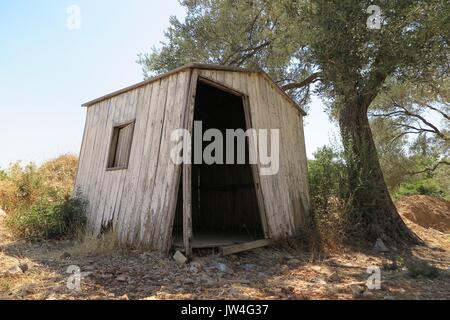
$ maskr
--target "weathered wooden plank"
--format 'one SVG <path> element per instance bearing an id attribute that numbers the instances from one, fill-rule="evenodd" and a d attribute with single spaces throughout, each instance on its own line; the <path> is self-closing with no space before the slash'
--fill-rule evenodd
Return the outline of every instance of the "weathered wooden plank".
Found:
<path id="1" fill-rule="evenodd" d="M 268 124 L 264 115 L 268 112 L 263 98 L 260 93 L 261 92 L 259 84 L 259 75 L 255 73 L 250 75 L 250 79 L 248 85 L 250 111 L 250 115 L 252 119 L 252 126 L 256 129 L 264 129 L 268 127 Z M 272 200 L 273 196 L 273 191 L 268 176 L 261 175 L 260 163 L 258 161 L 257 167 L 261 185 L 261 191 L 264 196 L 264 204 L 265 208 L 264 210 L 267 223 L 267 233 L 270 238 L 276 234 L 277 227 L 274 213 L 277 207 L 274 204 Z M 259 154 L 259 147 L 257 144 L 257 150 Z"/>
<path id="2" fill-rule="evenodd" d="M 267 239 L 262 239 L 260 240 L 259 240 L 248 242 L 233 245 L 221 247 L 221 254 L 224 256 L 255 249 L 270 245 L 271 244 L 271 240 Z"/>
<path id="3" fill-rule="evenodd" d="M 117 196 L 119 191 L 119 186 L 121 177 L 121 173 L 110 173 L 109 171 L 105 173 L 103 188 L 107 193 L 103 195 L 102 204 L 99 208 L 99 213 L 103 212 L 102 225 L 109 225 L 114 219 L 113 214 Z M 132 134 L 133 140 L 129 146 L 130 150 L 128 151 L 130 158 L 128 162 L 132 161 L 134 153 L 131 148 L 135 145 L 134 139 L 136 138 L 137 134 L 133 132 Z M 127 122 L 124 124 L 135 125 L 134 119 L 130 119 L 133 116 L 129 115 L 125 117 L 128 118 Z M 145 89 L 136 90 L 137 99 L 139 100 L 143 95 L 142 93 Z M 126 164 L 127 170 L 126 178 L 130 177 L 129 170 L 130 172 L 130 163 Z M 128 209 L 128 201 L 124 201 L 125 204 L 124 209 Z M 113 125 L 118 125 L 111 123 L 111 131 Z M 134 109 L 131 106 L 130 109 Z M 127 188 L 131 192 L 133 191 Z M 128 196 L 129 192 L 126 193 Z"/>
<path id="4" fill-rule="evenodd" d="M 109 184 L 105 182 L 107 174 L 106 175 L 106 170 L 110 146 L 112 130 L 112 125 L 111 120 L 114 107 L 111 101 L 105 101 L 105 105 L 103 107 L 105 111 L 100 121 L 103 131 L 100 137 L 100 145 L 96 151 L 97 152 L 96 156 L 98 160 L 98 166 L 94 176 L 93 176 L 96 181 L 95 194 L 95 201 L 93 209 L 97 218 L 95 224 L 95 233 L 98 234 L 101 230 L 104 218 L 104 203 L 110 191 L 109 188 Z"/>
<path id="5" fill-rule="evenodd" d="M 123 95 L 117 99 L 110 99 L 108 105 L 109 110 L 107 120 L 106 118 L 107 126 L 104 138 L 105 150 L 103 161 L 101 161 L 102 165 L 99 169 L 102 173 L 100 185 L 101 185 L 98 196 L 101 199 L 97 209 L 97 214 L 102 217 L 98 223 L 100 228 L 109 224 L 112 219 L 112 213 L 110 209 L 113 195 L 115 195 L 114 190 L 117 174 L 115 173 L 110 173 L 106 168 L 109 164 L 110 154 L 114 152 L 113 148 L 111 146 L 112 141 L 115 139 L 113 129 L 114 124 L 113 121 L 115 112 L 118 108 L 118 103 L 123 100 Z"/>
<path id="6" fill-rule="evenodd" d="M 270 83 L 263 78 L 261 78 L 268 104 L 272 114 L 270 118 L 271 124 L 271 129 L 279 129 L 279 171 L 274 175 L 272 180 L 278 184 L 276 188 L 278 191 L 278 201 L 280 201 L 281 207 L 279 213 L 279 217 L 282 221 L 284 228 L 285 236 L 292 236 L 295 232 L 295 227 L 293 219 L 293 199 L 290 198 L 289 183 L 290 178 L 288 168 L 288 160 L 289 158 L 287 145 L 289 145 L 292 138 L 287 132 L 286 124 L 283 115 L 285 110 L 283 105 L 278 98 L 280 97 L 273 89 Z M 272 146 L 275 141 L 271 141 Z"/>
<path id="7" fill-rule="evenodd" d="M 126 189 L 126 183 L 131 177 L 129 168 L 121 172 L 122 176 L 121 185 L 122 183 L 122 192 L 120 200 L 121 204 L 120 209 L 121 215 L 125 216 L 124 217 L 124 228 L 127 232 L 126 242 L 133 245 L 133 238 L 129 236 L 136 234 L 136 229 L 134 225 L 130 216 L 126 214 L 126 210 L 130 204 L 128 201 L 128 196 L 130 190 Z M 130 96 L 132 100 L 127 103 L 129 103 L 129 107 L 125 109 L 125 115 L 124 120 L 131 119 L 136 122 L 136 117 L 138 101 L 138 94 Z M 132 146 L 135 145 L 135 140 L 132 141 Z M 137 94 L 138 89 L 133 91 Z"/>
<path id="8" fill-rule="evenodd" d="M 120 229 L 119 236 L 123 243 L 131 243 L 128 238 L 128 234 L 130 219 L 126 215 L 124 211 L 128 204 L 124 201 L 124 197 L 126 200 L 127 192 L 129 190 L 125 190 L 125 182 L 128 175 L 128 169 L 117 171 L 119 178 L 118 177 L 119 185 L 116 203 L 113 215 L 117 214 L 119 217 Z M 116 121 L 116 123 L 122 123 L 132 121 L 134 121 L 136 116 L 136 107 L 137 89 L 125 95 L 126 103 L 122 105 L 122 109 L 118 116 L 119 117 Z"/>
<path id="9" fill-rule="evenodd" d="M 188 83 L 190 72 L 179 72 L 176 78 L 174 75 L 169 85 L 168 97 L 166 105 L 166 112 L 160 147 L 158 169 L 156 175 L 155 188 L 153 193 L 151 211 L 155 218 L 155 223 L 157 227 L 153 235 L 152 242 L 154 247 L 160 248 L 164 250 L 168 250 L 170 246 L 171 232 L 171 227 L 174 219 L 181 166 L 173 162 L 171 158 L 171 151 L 175 147 L 175 143 L 171 141 L 171 137 L 174 130 L 178 130 L 183 128 L 183 123 Z"/>
<path id="10" fill-rule="evenodd" d="M 92 107 L 90 118 L 92 119 L 90 126 L 90 133 L 88 137 L 87 148 L 87 154 L 88 156 L 86 160 L 87 164 L 84 173 L 85 177 L 83 182 L 85 186 L 83 192 L 85 197 L 88 202 L 86 207 L 88 223 L 90 227 L 94 225 L 93 221 L 93 213 L 91 209 L 92 194 L 90 191 L 92 186 L 90 182 L 91 182 L 91 174 L 93 165 L 93 161 L 95 145 L 95 141 L 97 133 L 97 128 L 96 123 L 98 120 L 99 111 L 101 108 L 100 104 Z M 92 227 L 88 230 L 92 233 Z"/>
<path id="11" fill-rule="evenodd" d="M 124 181 L 126 177 L 126 170 L 118 170 L 116 171 L 107 171 L 108 175 L 112 175 L 115 185 L 115 196 L 114 205 L 112 213 L 113 219 L 113 223 L 117 236 L 122 243 L 127 243 L 124 234 L 127 228 L 125 224 L 126 218 L 123 213 L 122 209 L 126 205 L 122 202 L 124 191 Z M 113 117 L 112 124 L 119 124 L 124 122 L 133 120 L 133 117 L 129 114 L 130 110 L 133 110 L 134 106 L 132 106 L 132 96 L 128 94 L 121 95 L 121 100 L 117 104 L 113 113 Z"/>
<path id="12" fill-rule="evenodd" d="M 296 235 L 298 230 L 300 229 L 301 221 L 301 200 L 297 191 L 300 187 L 300 183 L 297 172 L 294 169 L 294 164 L 297 146 L 296 145 L 296 139 L 292 124 L 298 121 L 298 115 L 291 111 L 293 110 L 286 109 L 285 102 L 279 95 L 274 95 L 280 107 L 279 114 L 280 114 L 282 137 L 284 137 L 283 141 L 284 151 L 283 165 L 284 173 L 284 177 L 287 182 L 287 185 L 290 202 L 290 209 L 289 218 L 291 225 L 291 235 Z"/>
<path id="13" fill-rule="evenodd" d="M 153 187 L 154 174 L 156 169 L 157 162 L 157 157 L 155 156 L 159 149 L 159 142 L 161 134 L 162 120 L 164 116 L 164 105 L 159 104 L 164 103 L 167 92 L 167 80 L 163 80 L 152 84 L 152 95 L 148 109 L 146 133 L 144 137 L 144 146 L 142 154 L 142 162 L 139 175 L 139 179 L 137 185 L 138 190 L 134 205 L 138 230 L 139 242 L 144 243 L 145 232 L 151 232 L 151 221 L 148 227 L 146 225 L 147 221 L 151 220 L 149 209 Z"/>
<path id="14" fill-rule="evenodd" d="M 123 195 L 122 200 L 126 204 L 121 213 L 130 221 L 129 225 L 133 226 L 133 237 L 132 242 L 136 242 L 139 238 L 140 228 L 140 222 L 138 217 L 140 217 L 140 211 L 135 209 L 136 196 L 139 191 L 138 182 L 141 177 L 139 172 L 144 164 L 144 162 L 142 158 L 147 127 L 149 110 L 153 84 L 150 84 L 139 89 L 136 110 L 136 116 L 133 141 L 129 161 L 127 174 L 124 187 L 127 192 Z"/>
<path id="15" fill-rule="evenodd" d="M 182 177 L 183 211 L 183 240 L 185 251 L 185 253 L 189 258 L 192 254 L 192 241 L 193 237 L 192 222 L 192 164 L 188 163 L 183 163 Z M 187 97 L 184 123 L 184 127 L 193 137 L 193 123 L 194 117 L 195 99 L 198 77 L 198 71 L 194 70 L 190 76 L 190 81 L 188 97 Z"/>
<path id="16" fill-rule="evenodd" d="M 95 192 L 96 201 L 93 209 L 97 218 L 95 222 L 95 234 L 98 234 L 101 230 L 102 223 L 104 218 L 104 203 L 106 200 L 107 189 L 109 185 L 108 180 L 108 176 L 106 172 L 110 143 L 112 132 L 112 115 L 115 110 L 115 101 L 119 99 L 119 97 L 113 99 L 104 101 L 107 114 L 99 120 L 101 124 L 105 126 L 103 134 L 101 138 L 102 144 L 96 155 L 98 159 L 97 175 L 92 177 L 97 181 L 98 185 Z M 102 153 L 100 149 L 104 150 Z"/>
<path id="17" fill-rule="evenodd" d="M 79 157 L 77 174 L 76 179 L 76 188 L 84 198 L 86 187 L 85 181 L 87 177 L 87 169 L 89 165 L 89 154 L 88 150 L 90 150 L 90 143 L 91 139 L 90 138 L 92 134 L 92 126 L 93 118 L 92 113 L 94 112 L 94 108 L 90 108 L 86 110 L 86 119 L 83 138 L 80 153 L 80 157 Z"/>
<path id="18" fill-rule="evenodd" d="M 177 202 L 179 194 L 180 182 L 182 178 L 182 164 L 176 164 L 169 160 L 174 171 L 172 181 L 168 188 L 167 207 L 167 217 L 163 227 L 163 236 L 161 240 L 163 244 L 162 251 L 169 252 L 172 240 L 173 228 L 177 206 Z M 192 71 L 190 70 L 183 73 L 179 78 L 178 76 L 177 91 L 174 114 L 179 113 L 181 117 L 176 119 L 178 128 L 185 128 L 185 122 L 187 107 L 190 97 L 190 87 L 192 84 Z M 171 154 L 171 150 L 167 151 Z M 172 143 L 172 148 L 175 146 Z"/>
<path id="19" fill-rule="evenodd" d="M 153 118 L 150 126 L 151 132 L 149 135 L 150 140 L 149 142 L 151 149 L 146 156 L 146 161 L 149 161 L 149 166 L 144 183 L 143 200 L 142 208 L 143 216 L 141 227 L 141 243 L 152 248 L 152 242 L 153 234 L 158 226 L 156 224 L 156 216 L 153 216 L 151 209 L 154 197 L 154 190 L 156 182 L 156 175 L 159 162 L 160 149 L 161 145 L 162 130 L 165 119 L 166 100 L 167 100 L 169 82 L 173 75 L 162 79 L 157 101 L 155 101 L 156 105 L 152 108 L 154 111 L 154 122 Z"/>
<path id="20" fill-rule="evenodd" d="M 85 119 L 82 138 L 81 141 L 80 150 L 79 152 L 77 165 L 75 174 L 74 187 L 74 193 L 76 194 L 79 192 L 77 182 L 79 183 L 80 168 L 80 164 L 84 163 L 85 151 L 85 144 L 87 137 L 87 131 L 88 115 L 88 111 L 86 111 L 85 115 Z"/>
<path id="21" fill-rule="evenodd" d="M 161 101 L 161 97 L 165 97 L 167 89 L 167 82 L 159 81 L 152 84 L 152 93 L 147 107 L 145 116 L 146 120 L 145 131 L 144 135 L 140 138 L 143 146 L 140 161 L 139 175 L 136 187 L 137 191 L 135 197 L 133 210 L 138 231 L 136 235 L 139 242 L 143 242 L 144 232 L 152 232 L 146 228 L 145 223 L 147 221 L 149 213 L 148 208 L 149 204 L 147 199 L 151 199 L 151 188 L 153 185 L 154 173 L 157 158 L 155 155 L 159 148 L 159 139 L 161 132 L 162 119 L 164 115 L 164 106 L 159 105 L 158 101 Z"/>
<path id="22" fill-rule="evenodd" d="M 109 171 L 105 173 L 106 182 L 109 190 L 107 200 L 105 200 L 104 212 L 104 216 L 103 220 L 105 224 L 112 222 L 114 229 L 118 230 L 117 226 L 117 222 L 119 218 L 119 213 L 118 211 L 120 198 L 119 197 L 120 182 L 122 170 L 116 171 Z M 114 101 L 113 108 L 111 115 L 111 119 L 110 129 L 112 134 L 113 124 L 121 118 L 120 113 L 123 109 L 123 106 L 126 102 L 125 95 L 121 95 L 119 99 Z"/>
<path id="23" fill-rule="evenodd" d="M 278 227 L 278 233 L 277 237 L 283 237 L 291 235 L 294 231 L 295 227 L 291 218 L 292 206 L 292 201 L 290 198 L 288 183 L 287 160 L 288 157 L 286 147 L 290 137 L 286 133 L 280 113 L 281 107 L 278 102 L 276 93 L 272 89 L 267 81 L 261 77 L 260 82 L 263 97 L 265 97 L 265 100 L 270 111 L 266 116 L 268 123 L 268 128 L 273 129 L 279 129 L 280 136 L 279 147 L 279 171 L 274 175 L 270 176 L 269 180 L 272 185 L 273 195 L 274 195 L 273 199 L 278 205 L 276 214 L 276 218 Z M 275 143 L 271 140 L 271 144 Z"/>
<path id="24" fill-rule="evenodd" d="M 95 132 L 93 144 L 92 148 L 91 153 L 90 165 L 88 173 L 88 180 L 87 184 L 88 186 L 87 195 L 88 199 L 87 210 L 89 214 L 94 233 L 97 233 L 97 222 L 98 216 L 95 210 L 99 199 L 98 198 L 97 190 L 98 182 L 98 177 L 100 174 L 100 170 L 97 169 L 101 166 L 99 159 L 101 155 L 102 139 L 106 127 L 106 123 L 105 118 L 108 110 L 106 107 L 106 103 L 102 101 L 102 103 L 94 107 L 97 109 L 94 121 Z"/>
<path id="25" fill-rule="evenodd" d="M 161 247 L 160 235 L 162 227 L 163 220 L 167 213 L 165 203 L 166 205 L 165 199 L 167 195 L 167 189 L 169 184 L 173 184 L 172 169 L 172 164 L 170 161 L 170 146 L 171 148 L 170 136 L 173 129 L 177 128 L 177 123 L 175 116 L 180 118 L 180 114 L 176 114 L 175 103 L 175 98 L 178 78 L 180 75 L 179 73 L 171 76 L 169 80 L 167 96 L 165 104 L 165 111 L 160 142 L 160 146 L 157 154 L 158 160 L 155 179 L 150 208 L 150 213 L 155 227 L 149 243 L 152 247 Z M 178 128 L 182 128 L 179 123 Z"/>
<path id="26" fill-rule="evenodd" d="M 280 188 L 278 178 L 276 175 L 261 175 L 261 180 L 266 189 L 265 194 L 269 195 L 265 198 L 269 208 L 266 212 L 270 220 L 272 233 L 270 238 L 279 238 L 280 234 L 284 233 L 284 225 L 280 218 L 283 214 L 284 209 L 280 199 Z M 275 121 L 272 118 L 274 115 L 265 90 L 264 81 L 258 75 L 255 84 L 256 91 L 256 96 L 258 103 L 258 108 L 257 110 L 258 118 L 260 122 L 259 129 L 266 130 L 275 129 L 274 125 Z M 268 152 L 269 147 L 261 143 L 261 136 L 259 133 L 258 138 L 258 147 L 259 155 L 263 151 Z M 259 162 L 260 173 L 266 165 L 262 165 L 260 157 Z"/>

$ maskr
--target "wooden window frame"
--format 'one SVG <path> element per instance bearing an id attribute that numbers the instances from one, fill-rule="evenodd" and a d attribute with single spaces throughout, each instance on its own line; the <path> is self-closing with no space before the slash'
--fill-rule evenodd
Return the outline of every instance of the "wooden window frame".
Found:
<path id="1" fill-rule="evenodd" d="M 112 128 L 111 136 L 109 146 L 108 156 L 106 166 L 106 171 L 113 171 L 124 170 L 128 169 L 132 145 L 134 138 L 135 120 L 114 124 Z M 116 156 L 116 153 L 118 145 L 118 136 L 119 130 L 131 125 L 132 126 L 131 131 L 131 141 L 128 147 L 127 153 L 126 166 L 120 166 L 114 167 L 114 160 Z"/>

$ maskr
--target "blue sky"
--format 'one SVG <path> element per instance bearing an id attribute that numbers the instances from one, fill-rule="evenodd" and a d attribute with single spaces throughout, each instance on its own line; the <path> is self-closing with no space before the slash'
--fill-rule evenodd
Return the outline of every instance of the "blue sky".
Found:
<path id="1" fill-rule="evenodd" d="M 169 17 L 174 14 L 181 19 L 186 13 L 176 0 L 165 1 L 125 0 L 68 1 L 52 0 L 31 1 L 21 0 L 14 1 L 0 0 L 0 117 L 1 121 L 0 152 L 0 168 L 6 168 L 10 163 L 20 160 L 24 163 L 33 162 L 38 163 L 66 152 L 78 154 L 85 120 L 85 111 L 81 104 L 89 100 L 143 80 L 141 67 L 136 63 L 138 53 L 148 52 L 151 47 L 163 40 L 163 31 L 169 26 Z M 319 100 L 314 99 L 306 123 L 305 132 L 308 155 L 321 146 L 330 142 L 334 131 Z M 81 24 L 79 30 L 70 30 L 67 26 L 67 7 L 77 5 L 81 10 Z"/>

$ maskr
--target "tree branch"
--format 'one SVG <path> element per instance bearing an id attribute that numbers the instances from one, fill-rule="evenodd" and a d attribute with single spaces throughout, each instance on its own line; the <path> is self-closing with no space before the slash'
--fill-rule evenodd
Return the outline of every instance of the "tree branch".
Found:
<path id="1" fill-rule="evenodd" d="M 284 91 L 288 91 L 286 90 L 301 88 L 314 82 L 318 80 L 320 73 L 321 72 L 317 72 L 312 74 L 305 79 L 303 81 L 299 82 L 290 83 L 281 87 Z"/>
<path id="2" fill-rule="evenodd" d="M 409 131 L 405 131 L 403 132 L 402 132 L 396 136 L 392 139 L 391 139 L 390 143 L 392 144 L 394 141 L 406 135 L 411 134 L 417 134 L 421 132 Z"/>
<path id="3" fill-rule="evenodd" d="M 423 170 L 412 172 L 408 172 L 405 174 L 410 175 L 414 175 L 422 173 L 431 173 L 435 171 L 440 165 L 450 165 L 450 161 L 446 161 L 444 160 L 436 163 L 436 164 L 429 168 L 426 168 Z"/>
<path id="4" fill-rule="evenodd" d="M 410 125 L 402 123 L 395 123 L 392 125 L 399 127 L 407 128 L 408 129 L 415 130 L 417 134 L 420 133 L 427 132 L 436 134 L 435 130 L 423 128 L 419 125 L 419 127 L 417 127 Z"/>
<path id="5" fill-rule="evenodd" d="M 373 113 L 369 112 L 369 116 L 372 117 L 378 117 L 389 118 L 398 115 L 402 115 L 406 114 L 402 111 L 393 111 L 393 112 L 377 114 L 378 113 Z"/>
<path id="6" fill-rule="evenodd" d="M 428 108 L 437 112 L 443 116 L 445 118 L 450 121 L 450 115 L 447 114 L 437 108 L 434 107 L 428 104 L 426 104 L 426 108 L 427 106 Z"/>
<path id="7" fill-rule="evenodd" d="M 413 117 L 420 120 L 421 122 L 430 128 L 431 128 L 431 130 L 425 129 L 420 128 L 422 130 L 434 133 L 440 137 L 445 140 L 448 140 L 448 138 L 434 125 L 425 119 L 425 118 L 418 114 L 412 112 L 405 107 L 393 101 L 395 106 L 396 106 L 404 111 L 405 115 Z"/>
<path id="8" fill-rule="evenodd" d="M 227 64 L 229 65 L 240 66 L 248 59 L 255 55 L 255 54 L 271 44 L 272 43 L 268 40 L 260 44 L 255 47 L 243 48 L 245 49 L 239 49 L 230 56 L 234 56 L 233 55 L 239 54 L 236 58 L 226 63 Z M 229 58 L 226 59 L 229 60 Z"/>

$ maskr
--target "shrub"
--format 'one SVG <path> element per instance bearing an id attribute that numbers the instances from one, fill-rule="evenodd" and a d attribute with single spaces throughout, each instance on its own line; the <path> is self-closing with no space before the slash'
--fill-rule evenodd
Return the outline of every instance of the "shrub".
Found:
<path id="1" fill-rule="evenodd" d="M 439 274 L 439 270 L 437 268 L 426 262 L 418 262 L 414 263 L 407 264 L 408 274 L 410 277 L 415 278 L 422 276 L 422 277 L 431 278 L 435 278 L 440 275 Z"/>
<path id="2" fill-rule="evenodd" d="M 77 162 L 77 157 L 72 155 L 64 155 L 46 162 L 39 167 L 33 164 L 22 166 L 19 162 L 12 165 L 0 175 L 0 205 L 7 213 L 6 224 L 16 236 L 36 239 L 41 238 L 47 239 L 51 238 L 72 237 L 84 224 L 84 202 L 77 196 L 72 196 Z"/>
<path id="3" fill-rule="evenodd" d="M 55 159 L 43 163 L 39 169 L 42 179 L 45 183 L 46 187 L 48 191 L 53 193 L 57 197 L 63 197 L 67 194 L 72 192 L 76 171 L 78 160 L 76 156 L 70 155 L 62 155 Z"/>
<path id="4" fill-rule="evenodd" d="M 397 191 L 395 196 L 398 197 L 416 195 L 427 195 L 440 197 L 444 197 L 445 193 L 445 189 L 444 191 L 435 180 L 431 179 L 423 179 L 414 181 L 402 183 Z"/>
<path id="5" fill-rule="evenodd" d="M 382 263 L 382 267 L 384 271 L 399 271 L 405 266 L 405 262 L 403 258 L 401 257 L 394 257 L 393 256 L 392 261 L 383 261 Z"/>
<path id="6" fill-rule="evenodd" d="M 0 208 L 1 208 L 7 212 L 12 212 L 19 202 L 19 199 L 17 186 L 13 181 L 7 180 L 0 180 Z"/>
<path id="7" fill-rule="evenodd" d="M 336 152 L 331 148 L 326 146 L 321 148 L 316 152 L 314 154 L 315 160 L 308 160 L 308 167 L 310 188 L 310 192 L 315 210 L 319 213 L 325 213 L 332 207 L 334 207 L 339 200 L 344 198 L 346 188 L 345 185 L 345 165 Z"/>
<path id="8" fill-rule="evenodd" d="M 327 243 L 335 245 L 345 239 L 344 229 L 344 219 L 345 213 L 349 211 L 347 196 L 347 190 L 345 164 L 336 152 L 331 148 L 326 146 L 319 149 L 314 155 L 315 159 L 308 161 L 308 167 L 310 191 L 315 225 L 319 232 L 322 240 Z"/>
<path id="9" fill-rule="evenodd" d="M 7 216 L 6 224 L 15 235 L 23 238 L 32 239 L 44 239 L 67 238 L 73 238 L 84 228 L 85 220 L 84 210 L 85 202 L 78 197 L 67 196 L 64 200 L 54 203 L 51 202 L 47 199 L 39 201 L 27 208 L 23 208 Z"/>

